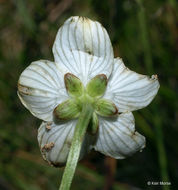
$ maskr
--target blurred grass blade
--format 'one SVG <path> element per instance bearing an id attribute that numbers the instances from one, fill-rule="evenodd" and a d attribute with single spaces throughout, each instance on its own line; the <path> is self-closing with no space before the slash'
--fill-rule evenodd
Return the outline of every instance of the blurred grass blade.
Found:
<path id="1" fill-rule="evenodd" d="M 168 173 L 167 170 L 167 161 L 165 149 L 163 142 L 163 136 L 162 127 L 162 123 L 161 119 L 159 115 L 155 115 L 157 116 L 154 116 L 154 122 L 156 135 L 155 137 L 157 144 L 158 156 L 159 162 L 161 173 L 161 180 L 164 182 L 170 182 L 169 179 Z M 164 185 L 162 186 L 163 190 L 170 190 L 169 185 Z"/>
<path id="2" fill-rule="evenodd" d="M 144 53 L 144 62 L 149 74 L 152 74 L 153 72 L 153 65 L 151 51 L 149 37 L 148 32 L 148 28 L 146 18 L 145 11 L 143 3 L 143 0 L 137 0 L 139 6 L 138 15 L 138 19 L 140 27 L 141 37 Z M 164 182 L 169 182 L 169 179 L 167 169 L 167 160 L 164 146 L 163 141 L 163 134 L 161 126 L 161 121 L 159 116 L 154 116 L 153 119 L 154 117 L 155 133 L 156 131 L 155 136 L 157 146 L 158 156 L 159 163 L 161 171 L 161 180 Z M 164 185 L 163 188 L 165 190 L 169 190 L 169 186 Z M 154 114 L 157 113 L 158 110 L 154 109 Z"/>
<path id="3" fill-rule="evenodd" d="M 140 28 L 141 38 L 142 43 L 143 47 L 145 63 L 146 68 L 149 74 L 152 74 L 153 70 L 153 66 L 151 52 L 150 44 L 149 39 L 148 29 L 146 19 L 145 9 L 143 5 L 143 0 L 137 0 L 139 6 L 138 13 L 138 19 Z"/>

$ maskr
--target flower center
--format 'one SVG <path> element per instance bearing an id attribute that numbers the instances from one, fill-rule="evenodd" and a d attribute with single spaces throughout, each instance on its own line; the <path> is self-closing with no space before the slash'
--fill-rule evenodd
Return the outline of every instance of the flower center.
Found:
<path id="1" fill-rule="evenodd" d="M 93 115 L 89 124 L 91 133 L 96 133 L 99 124 L 97 115 L 99 115 L 103 117 L 111 117 L 117 115 L 118 111 L 117 107 L 116 107 L 112 101 L 105 99 L 102 98 L 105 92 L 107 85 L 107 77 L 103 74 L 98 75 L 91 79 L 85 87 L 83 85 L 79 78 L 78 79 L 75 75 L 68 73 L 64 76 L 65 87 L 70 98 L 67 100 L 58 105 L 53 111 L 54 119 L 57 122 L 62 122 L 73 119 L 77 118 L 80 114 L 84 103 L 88 103 L 91 104 L 94 109 Z"/>

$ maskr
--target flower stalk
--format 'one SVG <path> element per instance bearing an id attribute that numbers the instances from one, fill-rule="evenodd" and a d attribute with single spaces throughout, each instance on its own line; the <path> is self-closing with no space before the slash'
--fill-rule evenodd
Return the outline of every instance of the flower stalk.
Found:
<path id="1" fill-rule="evenodd" d="M 59 190 L 69 190 L 71 185 L 72 181 L 76 168 L 77 164 L 80 154 L 80 152 L 87 128 L 90 120 L 92 116 L 93 111 L 93 107 L 88 103 L 84 103 L 82 109 L 82 111 L 77 122 L 74 134 L 71 147 L 69 153 L 66 166 L 64 172 L 62 179 L 61 186 L 60 184 Z"/>

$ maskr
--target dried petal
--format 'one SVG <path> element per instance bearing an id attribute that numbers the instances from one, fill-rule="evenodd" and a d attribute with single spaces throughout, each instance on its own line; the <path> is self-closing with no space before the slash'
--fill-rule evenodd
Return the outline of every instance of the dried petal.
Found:
<path id="1" fill-rule="evenodd" d="M 47 122 L 43 122 L 38 130 L 38 140 L 41 152 L 44 159 L 45 160 L 51 165 L 56 167 L 60 167 L 65 165 L 68 155 L 71 146 L 72 140 L 73 137 L 76 124 L 76 120 L 73 120 L 66 123 L 61 123 L 59 126 L 54 123 L 51 124 L 51 130 L 47 131 L 46 128 Z M 93 143 L 93 139 L 87 134 L 86 133 L 85 139 L 82 145 L 82 148 L 80 154 L 80 160 L 91 148 L 91 144 Z"/>

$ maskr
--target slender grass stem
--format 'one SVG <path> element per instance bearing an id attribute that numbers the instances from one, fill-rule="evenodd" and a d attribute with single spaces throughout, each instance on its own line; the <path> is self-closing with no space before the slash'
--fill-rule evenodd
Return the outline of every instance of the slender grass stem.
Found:
<path id="1" fill-rule="evenodd" d="M 176 0 L 168 0 L 168 2 L 172 7 L 176 8 L 177 4 Z"/>
<path id="2" fill-rule="evenodd" d="M 149 74 L 152 74 L 153 72 L 153 64 L 151 51 L 147 25 L 146 18 L 145 10 L 143 4 L 143 0 L 137 0 L 137 2 L 139 6 L 138 18 L 140 29 L 142 43 L 143 47 L 144 55 L 144 60 L 147 71 L 148 69 Z M 155 135 L 158 154 L 158 159 L 160 167 L 161 176 L 161 180 L 165 182 L 169 182 L 169 179 L 167 169 L 167 159 L 164 145 L 163 140 L 162 123 L 159 116 L 154 119 L 155 131 Z M 169 190 L 169 186 L 163 186 L 163 189 L 165 190 Z M 153 109 L 154 113 L 158 113 L 156 109 Z"/>
<path id="3" fill-rule="evenodd" d="M 149 73 L 150 75 L 153 71 L 153 64 L 152 60 L 151 49 L 149 39 L 148 29 L 146 19 L 145 8 L 144 8 L 142 0 L 137 0 L 138 6 L 139 4 L 138 18 L 140 29 L 141 40 L 142 42 L 144 54 L 145 65 L 147 70 Z"/>
<path id="4" fill-rule="evenodd" d="M 88 125 L 93 112 L 93 109 L 91 105 L 87 103 L 83 105 L 82 111 L 77 123 L 75 130 L 74 135 L 68 157 L 67 162 L 62 179 L 61 186 L 60 184 L 59 190 L 69 190 L 71 185 L 72 181 L 76 168 L 79 157 L 82 144 L 87 128 Z"/>
<path id="5" fill-rule="evenodd" d="M 167 170 L 167 161 L 165 149 L 163 142 L 163 136 L 162 127 L 162 123 L 161 119 L 159 115 L 156 115 L 154 121 L 154 123 L 156 127 L 155 126 L 156 138 L 158 154 L 158 157 L 160 166 L 161 174 L 161 178 L 163 182 L 169 182 L 169 178 Z M 163 188 L 163 190 L 168 190 L 170 189 L 169 186 L 165 185 L 161 188 Z"/>

